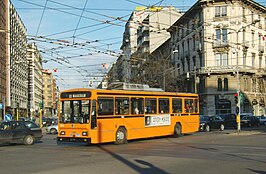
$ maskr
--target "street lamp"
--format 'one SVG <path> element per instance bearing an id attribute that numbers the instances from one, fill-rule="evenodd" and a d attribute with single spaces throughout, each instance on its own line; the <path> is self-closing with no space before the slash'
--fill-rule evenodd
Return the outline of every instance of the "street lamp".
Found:
<path id="1" fill-rule="evenodd" d="M 240 132 L 241 130 L 240 118 L 241 106 L 240 101 L 241 103 L 240 94 L 241 90 L 240 87 L 239 70 L 239 55 L 238 51 L 237 51 L 236 52 L 236 58 L 237 56 L 236 64 L 237 68 L 236 66 L 237 72 L 237 94 L 238 98 L 236 110 L 237 116 L 236 120 L 237 124 L 237 132 Z M 257 19 L 258 20 L 255 20 L 251 23 L 245 26 L 243 26 L 239 29 L 238 30 L 230 28 L 227 28 L 235 32 L 236 34 L 236 40 L 237 50 L 238 50 L 238 46 L 240 45 L 239 40 L 239 34 L 242 30 L 251 25 L 253 25 L 261 21 Z"/>
<path id="2" fill-rule="evenodd" d="M 166 86 L 166 82 L 165 77 L 166 71 L 172 70 L 172 71 L 176 70 L 175 67 L 171 67 L 173 68 L 165 69 L 163 71 L 163 89 L 165 92 Z M 178 53 L 178 50 L 176 50 L 172 51 L 172 53 L 165 59 L 168 59 L 171 55 L 172 54 Z"/>

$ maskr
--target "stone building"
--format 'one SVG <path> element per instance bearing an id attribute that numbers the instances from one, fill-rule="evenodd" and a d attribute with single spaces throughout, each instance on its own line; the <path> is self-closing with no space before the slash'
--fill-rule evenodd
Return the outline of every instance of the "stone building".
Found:
<path id="1" fill-rule="evenodd" d="M 185 86 L 186 92 L 194 92 L 199 93 L 200 97 L 201 114 L 208 115 L 234 113 L 236 112 L 237 101 L 235 101 L 235 93 L 239 94 L 240 109 L 240 113 L 253 113 L 253 115 L 265 115 L 266 85 L 266 57 L 265 52 L 266 8 L 263 6 L 251 0 L 233 0 L 229 1 L 225 0 L 202 0 L 196 2 L 170 29 L 172 50 L 178 50 L 178 54 L 172 55 L 172 61 L 177 70 L 176 73 L 176 78 L 182 81 Z"/>
<path id="2" fill-rule="evenodd" d="M 3 0 L 1 1 L 0 2 L 0 72 L 1 70 L 0 77 L 0 106 L 1 104 L 0 113 L 0 120 L 2 119 L 4 114 L 5 114 L 5 110 L 6 94 L 6 68 L 7 50 L 7 31 L 8 33 L 7 26 L 7 10 L 8 0 Z"/>
<path id="3" fill-rule="evenodd" d="M 43 108 L 43 116 L 47 117 L 51 117 L 55 115 L 57 105 L 55 100 L 57 99 L 57 93 L 58 93 L 56 85 L 55 80 L 53 77 L 52 72 L 51 70 L 44 70 L 42 71 L 43 81 Z"/>
<path id="4" fill-rule="evenodd" d="M 140 76 L 144 76 L 144 74 L 140 73 L 139 69 L 143 64 L 148 55 L 158 48 L 162 44 L 170 38 L 170 34 L 166 30 L 182 15 L 180 11 L 172 7 L 152 7 L 148 8 L 144 7 L 137 7 L 135 11 L 133 11 L 128 21 L 125 26 L 125 29 L 123 37 L 123 42 L 121 48 L 122 52 L 123 52 L 122 56 L 118 59 L 117 64 L 122 66 L 124 68 L 116 69 L 119 71 L 117 74 L 119 80 L 123 82 L 138 82 Z"/>
<path id="5" fill-rule="evenodd" d="M 28 96 L 28 85 L 27 81 L 28 75 L 27 52 L 26 54 L 27 49 L 26 28 L 24 24 L 12 3 L 9 0 L 7 8 L 8 9 L 7 22 L 8 39 L 7 46 L 8 46 L 7 53 L 7 59 L 6 66 L 7 70 L 6 79 L 6 102 L 7 112 L 11 112 L 14 116 L 18 114 L 23 117 L 27 116 Z"/>
<path id="6" fill-rule="evenodd" d="M 42 63 L 42 57 L 35 43 L 29 43 L 27 46 L 27 53 L 28 67 L 29 65 L 28 72 L 28 116 L 29 118 L 33 118 L 34 116 L 39 115 L 40 107 L 40 103 L 42 103 L 43 93 L 43 85 L 42 68 L 43 70 Z"/>

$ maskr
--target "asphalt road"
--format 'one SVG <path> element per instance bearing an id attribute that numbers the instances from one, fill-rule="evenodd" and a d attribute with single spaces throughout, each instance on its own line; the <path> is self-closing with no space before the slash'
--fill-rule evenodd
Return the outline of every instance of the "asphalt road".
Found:
<path id="1" fill-rule="evenodd" d="M 246 129 L 239 134 L 235 133 L 235 130 L 226 130 L 222 132 L 218 131 L 206 133 L 207 132 L 200 132 L 178 138 L 165 137 L 132 141 L 124 145 L 114 145 L 113 143 L 98 145 L 88 145 L 90 146 L 67 144 L 57 145 L 55 139 L 55 135 L 44 134 L 43 141 L 32 146 L 16 145 L 5 146 L 0 146 L 0 171 L 4 174 L 71 174 L 77 174 L 81 173 L 92 174 L 162 174 L 175 174 L 179 173 L 192 174 L 198 173 L 209 174 L 232 174 L 238 174 L 255 173 L 259 174 L 266 173 L 266 127 L 262 127 L 257 130 Z"/>

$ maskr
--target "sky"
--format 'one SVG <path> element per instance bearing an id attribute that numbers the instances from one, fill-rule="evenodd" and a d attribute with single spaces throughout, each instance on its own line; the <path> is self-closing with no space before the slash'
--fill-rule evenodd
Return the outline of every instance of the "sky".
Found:
<path id="1" fill-rule="evenodd" d="M 188 9 L 198 1 L 195 0 L 11 0 L 15 7 L 19 15 L 27 29 L 27 34 L 28 42 L 35 42 L 43 58 L 43 67 L 52 71 L 60 90 L 83 87 L 89 87 L 89 81 L 93 82 L 93 89 L 97 86 L 101 79 L 106 74 L 121 52 L 120 49 L 122 42 L 126 21 L 137 6 L 172 6 L 183 11 Z M 103 68 L 102 64 L 107 65 Z"/>

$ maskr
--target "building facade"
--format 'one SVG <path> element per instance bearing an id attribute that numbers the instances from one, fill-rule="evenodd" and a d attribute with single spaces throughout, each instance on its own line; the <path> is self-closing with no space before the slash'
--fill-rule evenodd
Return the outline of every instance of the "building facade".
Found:
<path id="1" fill-rule="evenodd" d="M 121 48 L 123 54 L 118 60 L 118 65 L 122 65 L 123 68 L 117 69 L 119 72 L 117 73 L 119 81 L 128 82 L 136 82 L 140 74 L 138 69 L 146 58 L 151 53 L 167 40 L 171 37 L 167 30 L 182 14 L 178 10 L 171 7 L 153 7 L 149 8 L 143 7 L 137 7 L 135 11 L 131 15 L 128 21 L 125 26 L 125 29 L 123 37 L 123 42 Z"/>
<path id="2" fill-rule="evenodd" d="M 8 0 L 4 0 L 0 1 L 0 72 L 1 70 L 0 77 L 0 106 L 1 104 L 0 113 L 0 120 L 2 119 L 5 113 L 5 109 L 6 93 L 6 68 L 7 50 L 7 31 L 8 33 L 7 26 L 7 12 Z"/>
<path id="3" fill-rule="evenodd" d="M 56 97 L 55 98 L 57 90 L 56 92 L 55 87 L 56 89 L 55 81 L 53 77 L 52 72 L 51 70 L 44 70 L 42 71 L 43 81 L 43 116 L 47 117 L 51 117 L 55 115 L 54 114 L 56 108 L 54 108 L 55 106 L 55 101 L 54 101 Z"/>
<path id="4" fill-rule="evenodd" d="M 170 29 L 171 36 L 172 50 L 178 50 L 178 54 L 176 54 L 172 57 L 175 67 L 179 70 L 176 75 L 177 79 L 181 79 L 186 88 L 186 92 L 194 92 L 199 93 L 200 99 L 201 113 L 205 115 L 236 113 L 237 102 L 240 102 L 240 113 L 251 113 L 254 115 L 265 115 L 266 85 L 266 57 L 265 52 L 266 8 L 263 6 L 250 0 L 236 0 L 228 1 L 224 0 L 204 1 L 199 1 L 190 8 Z M 236 93 L 239 94 L 240 100 L 235 100 Z"/>
<path id="5" fill-rule="evenodd" d="M 9 0 L 8 7 L 8 23 L 7 21 L 8 27 L 7 26 L 8 31 L 8 41 L 7 46 L 8 44 L 7 54 L 8 56 L 6 64 L 7 64 L 7 68 L 6 99 L 6 103 L 7 111 L 11 113 L 15 116 L 15 115 L 19 114 L 19 116 L 27 116 L 28 96 L 28 82 L 27 84 L 28 72 L 27 55 L 26 51 L 27 49 L 26 28 L 12 3 Z"/>
<path id="6" fill-rule="evenodd" d="M 29 43 L 27 46 L 27 50 L 28 70 L 28 116 L 29 118 L 33 118 L 37 115 L 39 115 L 40 109 L 40 105 L 43 101 L 43 85 L 42 68 L 43 70 L 42 63 L 42 57 L 35 43 Z"/>

